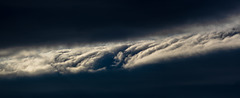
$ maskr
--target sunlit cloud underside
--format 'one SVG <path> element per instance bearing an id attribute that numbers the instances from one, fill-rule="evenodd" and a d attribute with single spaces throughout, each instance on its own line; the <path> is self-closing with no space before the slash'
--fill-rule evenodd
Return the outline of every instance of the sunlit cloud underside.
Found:
<path id="1" fill-rule="evenodd" d="M 107 70 L 112 70 L 119 69 L 124 70 L 133 69 L 140 66 L 146 66 L 149 64 L 159 63 L 165 61 L 170 61 L 176 59 L 202 55 L 208 53 L 219 50 L 224 50 L 235 49 L 240 48 L 240 34 L 238 30 L 227 30 L 225 31 L 211 32 L 195 34 L 184 34 L 163 38 L 147 40 L 142 40 L 129 42 L 120 42 L 108 43 L 93 45 L 82 45 L 71 47 L 64 47 L 64 46 L 53 48 L 49 48 L 45 47 L 20 49 L 16 51 L 18 49 L 10 49 L 0 50 L 0 77 L 32 76 L 57 73 L 64 74 L 71 74 L 83 72 L 95 72 Z"/>

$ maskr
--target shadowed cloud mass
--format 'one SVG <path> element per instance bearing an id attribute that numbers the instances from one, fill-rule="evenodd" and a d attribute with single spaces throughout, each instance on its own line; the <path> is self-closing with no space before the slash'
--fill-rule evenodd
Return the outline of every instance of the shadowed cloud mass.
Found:
<path id="1" fill-rule="evenodd" d="M 1 48 L 15 46 L 57 43 L 66 43 L 70 44 L 74 42 L 79 43 L 91 43 L 100 42 L 119 41 L 144 37 L 144 36 L 159 35 L 167 35 L 183 33 L 184 31 L 179 30 L 180 26 L 182 30 L 183 25 L 189 25 L 206 26 L 209 24 L 214 24 L 216 25 L 224 23 L 225 19 L 239 13 L 239 0 L 162 0 L 113 0 L 59 0 L 33 0 L 35 1 L 27 0 L 1 0 L 0 3 L 1 14 L 0 19 L 0 30 L 1 34 L 0 39 Z M 179 28 L 176 31 L 175 28 Z M 174 31 L 171 32 L 172 28 Z"/>

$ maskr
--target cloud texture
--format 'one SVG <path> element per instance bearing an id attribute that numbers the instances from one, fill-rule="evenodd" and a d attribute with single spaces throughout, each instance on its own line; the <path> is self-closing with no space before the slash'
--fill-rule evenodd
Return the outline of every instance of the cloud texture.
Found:
<path id="1" fill-rule="evenodd" d="M 97 44 L 77 46 L 71 47 L 61 46 L 57 46 L 53 48 L 45 47 L 31 48 L 27 47 L 19 49 L 15 48 L 8 49 L 4 49 L 0 50 L 0 77 L 9 76 L 32 76 L 46 74 L 56 73 L 65 74 L 69 74 L 83 72 L 94 72 L 106 70 L 121 69 L 131 69 L 136 67 L 145 65 L 150 64 L 159 63 L 165 61 L 194 56 L 196 56 L 219 50 L 233 49 L 240 48 L 240 32 L 236 29 L 227 30 L 195 34 L 183 34 L 164 38 L 160 38 L 148 40 L 143 40 L 128 42 L 111 43 Z"/>

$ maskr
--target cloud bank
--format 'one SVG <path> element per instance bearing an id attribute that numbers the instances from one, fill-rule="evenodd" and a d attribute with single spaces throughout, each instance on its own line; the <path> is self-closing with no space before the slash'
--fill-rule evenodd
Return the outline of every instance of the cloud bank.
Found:
<path id="1" fill-rule="evenodd" d="M 124 69 L 122 70 L 132 69 L 140 66 L 157 63 L 182 58 L 201 55 L 219 50 L 224 50 L 240 48 L 240 31 L 236 29 L 227 30 L 210 32 L 194 34 L 182 34 L 168 37 L 164 38 L 160 38 L 145 40 L 134 41 L 114 43 L 107 43 L 77 46 L 71 47 L 62 46 L 50 47 L 27 48 L 29 47 L 19 48 L 4 49 L 0 50 L 0 76 L 2 77 L 9 76 L 13 77 L 20 76 L 32 76 L 57 73 L 62 74 L 70 74 L 82 72 L 96 72 L 105 70 Z"/>

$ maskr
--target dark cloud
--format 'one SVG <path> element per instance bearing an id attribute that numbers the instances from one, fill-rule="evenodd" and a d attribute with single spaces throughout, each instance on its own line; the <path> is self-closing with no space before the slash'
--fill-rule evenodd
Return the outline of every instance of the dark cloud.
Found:
<path id="1" fill-rule="evenodd" d="M 128 98 L 137 97 L 143 98 L 148 97 L 163 97 L 174 98 L 178 97 L 187 98 L 203 98 L 201 97 L 222 98 L 231 97 L 236 98 L 240 96 L 238 92 L 239 92 L 240 80 L 239 63 L 237 62 L 240 55 L 239 49 L 229 51 L 220 51 L 213 53 L 196 57 L 185 59 L 177 60 L 170 62 L 165 62 L 144 66 L 144 68 L 138 68 L 134 70 L 129 71 L 123 70 L 115 70 L 102 72 L 92 73 L 81 73 L 73 75 L 63 75 L 57 74 L 38 77 L 32 77 L 30 78 L 24 77 L 6 80 L 0 80 L 0 87 L 1 96 L 10 98 L 21 97 L 27 98 L 36 97 L 45 97 L 49 98 L 54 97 L 62 98 L 69 97 L 101 97 L 99 98 L 126 97 Z"/>
<path id="2" fill-rule="evenodd" d="M 159 0 L 148 1 L 140 0 L 118 0 L 114 1 L 108 0 L 84 0 L 78 1 L 72 0 L 68 1 L 62 0 L 34 0 L 36 1 L 24 0 L 20 1 L 14 0 L 2 1 L 1 0 L 1 10 L 1 34 L 0 43 L 2 47 L 8 46 L 21 45 L 45 43 L 68 43 L 77 42 L 84 43 L 104 41 L 127 39 L 149 35 L 159 30 L 168 28 L 187 23 L 196 23 L 206 21 L 220 21 L 232 12 L 236 12 L 239 4 L 239 0 L 196 0 Z"/>

